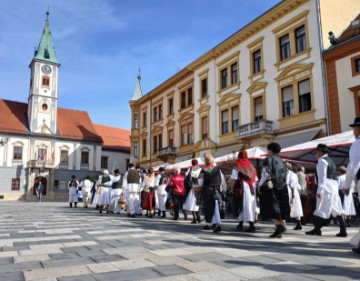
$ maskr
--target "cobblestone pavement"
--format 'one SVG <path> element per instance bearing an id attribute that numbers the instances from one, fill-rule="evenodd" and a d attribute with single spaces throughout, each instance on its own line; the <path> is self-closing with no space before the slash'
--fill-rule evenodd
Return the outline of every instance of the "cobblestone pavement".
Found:
<path id="1" fill-rule="evenodd" d="M 274 228 L 267 222 L 259 223 L 257 233 L 244 233 L 235 229 L 236 222 L 232 218 L 224 220 L 223 231 L 219 233 L 202 230 L 202 225 L 195 225 L 187 221 L 173 221 L 169 218 L 164 219 L 140 217 L 136 218 L 128 218 L 124 214 L 116 215 L 99 214 L 94 208 L 84 209 L 79 202 L 80 207 L 70 209 L 66 203 L 45 202 L 41 203 L 29 202 L 1 202 L 0 227 L 0 280 L 54 281 L 135 280 L 289 280 L 360 280 L 360 257 L 350 251 L 349 238 L 337 238 L 333 236 L 339 231 L 337 227 L 332 226 L 324 228 L 322 237 L 309 237 L 303 233 L 312 226 L 305 226 L 302 232 L 292 231 L 293 225 L 289 225 L 287 233 L 280 239 L 267 238 Z M 358 226 L 347 229 L 351 236 L 359 230 Z"/>

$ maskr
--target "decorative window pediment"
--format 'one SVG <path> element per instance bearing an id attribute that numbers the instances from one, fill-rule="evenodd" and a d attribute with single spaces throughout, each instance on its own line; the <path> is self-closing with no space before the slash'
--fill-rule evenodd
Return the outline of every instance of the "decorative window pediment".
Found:
<path id="1" fill-rule="evenodd" d="M 266 90 L 265 89 L 267 85 L 267 83 L 263 82 L 254 82 L 247 90 L 247 91 L 250 95 L 255 92 L 262 90 Z"/>

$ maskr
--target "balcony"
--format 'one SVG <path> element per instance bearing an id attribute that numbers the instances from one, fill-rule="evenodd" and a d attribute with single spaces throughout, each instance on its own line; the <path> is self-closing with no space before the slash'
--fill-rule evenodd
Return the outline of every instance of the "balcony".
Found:
<path id="1" fill-rule="evenodd" d="M 169 162 L 172 160 L 174 160 L 177 154 L 177 149 L 176 147 L 168 146 L 170 147 L 166 147 L 159 149 L 158 148 L 157 154 L 157 158 L 165 162 Z"/>
<path id="2" fill-rule="evenodd" d="M 28 167 L 31 168 L 54 168 L 54 164 L 53 161 L 49 160 L 30 160 L 28 163 Z"/>
<path id="3" fill-rule="evenodd" d="M 266 120 L 262 119 L 264 120 L 259 120 L 254 122 L 239 126 L 238 129 L 238 133 L 237 138 L 247 138 L 259 135 L 260 134 L 266 133 L 271 134 L 273 133 L 272 125 L 273 121 Z"/>

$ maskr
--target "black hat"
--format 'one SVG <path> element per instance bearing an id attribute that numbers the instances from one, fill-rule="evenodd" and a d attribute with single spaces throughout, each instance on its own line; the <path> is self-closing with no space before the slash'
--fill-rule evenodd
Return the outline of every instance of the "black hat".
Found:
<path id="1" fill-rule="evenodd" d="M 319 151 L 323 152 L 324 153 L 328 153 L 329 151 L 328 147 L 324 144 L 320 144 L 322 143 L 318 144 L 316 150 Z"/>
<path id="2" fill-rule="evenodd" d="M 267 149 L 271 151 L 276 154 L 279 153 L 280 153 L 281 149 L 281 147 L 278 143 L 272 142 L 274 143 L 270 143 L 267 147 Z"/>
<path id="3" fill-rule="evenodd" d="M 161 172 L 165 171 L 165 168 L 164 167 L 160 167 L 158 170 Z"/>
<path id="4" fill-rule="evenodd" d="M 355 127 L 360 126 L 360 117 L 356 117 L 354 120 L 354 123 L 353 124 L 349 124 L 350 127 Z"/>
<path id="5" fill-rule="evenodd" d="M 116 169 L 112 172 L 115 173 L 120 173 L 119 169 Z"/>

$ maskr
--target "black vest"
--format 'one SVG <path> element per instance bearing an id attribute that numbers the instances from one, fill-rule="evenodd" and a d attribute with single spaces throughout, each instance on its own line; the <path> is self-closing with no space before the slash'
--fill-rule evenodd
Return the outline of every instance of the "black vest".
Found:
<path id="1" fill-rule="evenodd" d="M 266 170 L 269 174 L 272 181 L 275 189 L 282 189 L 287 188 L 286 180 L 288 171 L 286 164 L 277 154 L 273 154 L 272 156 L 267 157 L 264 161 L 263 165 Z"/>
<path id="2" fill-rule="evenodd" d="M 332 159 L 328 156 L 327 156 L 323 158 L 328 163 L 327 170 L 327 178 L 330 179 L 337 180 L 338 178 L 338 176 L 336 170 L 336 165 Z"/>

